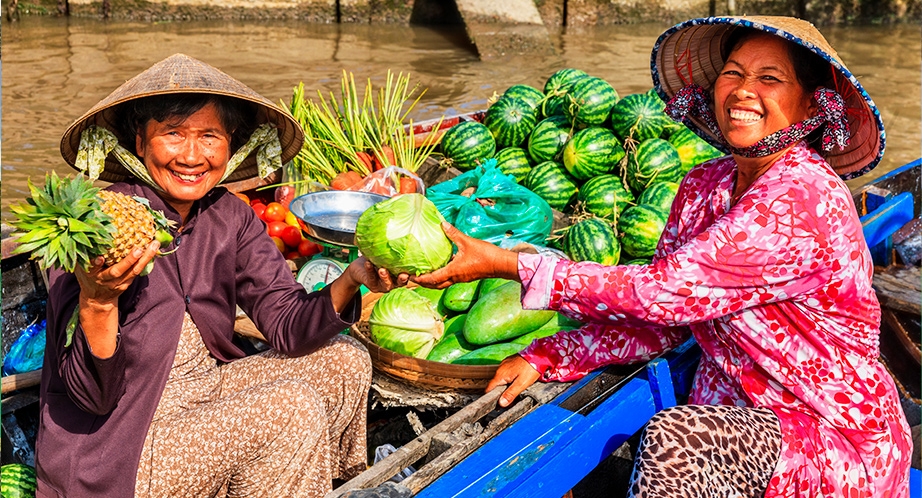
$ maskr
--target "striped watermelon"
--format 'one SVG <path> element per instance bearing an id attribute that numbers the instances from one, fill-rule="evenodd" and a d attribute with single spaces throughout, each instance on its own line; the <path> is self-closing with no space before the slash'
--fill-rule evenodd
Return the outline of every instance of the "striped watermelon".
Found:
<path id="1" fill-rule="evenodd" d="M 664 126 L 663 131 L 660 137 L 661 138 L 669 140 L 672 136 L 674 134 L 687 127 L 683 123 L 674 121 L 673 122 L 670 117 L 670 122 Z"/>
<path id="2" fill-rule="evenodd" d="M 521 184 L 531 169 L 530 162 L 524 149 L 517 147 L 508 147 L 501 150 L 495 154 L 497 165 L 503 173 L 514 177 L 517 182 Z"/>
<path id="3" fill-rule="evenodd" d="M 679 188 L 679 183 L 663 181 L 657 181 L 648 186 L 640 195 L 637 199 L 637 203 L 648 205 L 659 211 L 668 213 L 670 210 Z"/>
<path id="4" fill-rule="evenodd" d="M 687 173 L 693 166 L 724 155 L 724 153 L 709 144 L 708 142 L 701 138 L 690 129 L 683 125 L 682 127 L 673 133 L 668 140 L 676 149 L 680 158 L 682 170 Z"/>
<path id="5" fill-rule="evenodd" d="M 568 119 L 564 116 L 560 115 L 558 116 L 551 116 L 544 119 L 537 124 L 528 139 L 528 152 L 532 160 L 536 163 L 553 160 L 557 160 L 567 141 L 570 137 L 571 126 Z"/>
<path id="6" fill-rule="evenodd" d="M 588 76 L 587 72 L 573 68 L 566 68 L 557 71 L 551 75 L 545 83 L 544 92 L 545 95 L 560 94 L 567 91 L 577 80 Z"/>
<path id="7" fill-rule="evenodd" d="M 520 147 L 535 127 L 537 115 L 535 108 L 531 107 L 529 103 L 522 99 L 515 97 L 502 97 L 488 108 L 483 123 L 494 136 L 497 149 L 508 147 Z"/>
<path id="8" fill-rule="evenodd" d="M 531 86 L 523 84 L 517 84 L 510 87 L 503 93 L 502 97 L 519 98 L 529 103 L 532 108 L 537 110 L 539 105 L 541 104 L 545 96 L 541 91 Z"/>
<path id="9" fill-rule="evenodd" d="M 451 127 L 444 134 L 441 140 L 441 149 L 445 157 L 450 159 L 453 166 L 463 171 L 472 169 L 481 162 L 494 156 L 496 149 L 495 139 L 489 129 L 481 123 L 474 121 L 466 121 Z"/>
<path id="10" fill-rule="evenodd" d="M 634 203 L 634 196 L 624 185 L 623 181 L 619 176 L 611 174 L 602 174 L 594 177 L 585 182 L 580 188 L 578 194 L 578 199 L 587 211 L 601 218 L 614 221 L 627 205 Z"/>
<path id="11" fill-rule="evenodd" d="M 541 107 L 541 114 L 546 117 L 556 115 L 564 115 L 564 108 L 567 101 L 566 95 L 571 89 L 574 83 L 583 78 L 589 77 L 588 74 L 581 70 L 572 68 L 566 68 L 558 71 L 551 75 L 546 82 L 544 89 L 546 98 Z"/>
<path id="12" fill-rule="evenodd" d="M 17 463 L 10 463 L 0 466 L 0 495 L 3 498 L 19 498 L 34 497 L 36 492 L 37 484 L 36 472 L 34 468 L 28 465 Z"/>
<path id="13" fill-rule="evenodd" d="M 547 161 L 534 166 L 526 177 L 524 186 L 542 198 L 554 209 L 561 211 L 565 210 L 574 199 L 577 192 L 576 183 L 563 166 L 553 161 Z"/>
<path id="14" fill-rule="evenodd" d="M 546 100 L 542 104 L 539 110 L 542 117 L 563 116 L 569 123 L 569 119 L 566 115 L 564 109 L 568 98 L 565 96 L 548 96 Z"/>
<path id="15" fill-rule="evenodd" d="M 581 220 L 570 226 L 566 233 L 566 240 L 567 254 L 572 261 L 592 261 L 607 265 L 616 265 L 620 257 L 621 249 L 618 237 L 611 223 L 598 218 L 593 217 Z"/>
<path id="16" fill-rule="evenodd" d="M 636 192 L 641 192 L 649 185 L 656 181 L 678 181 L 684 176 L 679 155 L 675 148 L 668 141 L 658 138 L 653 138 L 641 142 L 633 153 L 628 155 L 627 172 L 628 185 Z"/>
<path id="17" fill-rule="evenodd" d="M 617 229 L 620 239 L 622 250 L 633 258 L 647 258 L 652 256 L 665 226 L 665 215 L 649 205 L 639 204 L 627 208 L 619 217 L 617 223 Z"/>
<path id="18" fill-rule="evenodd" d="M 599 126 L 607 120 L 613 107 L 618 101 L 619 97 L 615 89 L 606 81 L 597 77 L 586 77 L 576 82 L 568 93 L 568 101 L 564 108 L 565 113 L 576 126 Z"/>
<path id="19" fill-rule="evenodd" d="M 665 105 L 657 94 L 652 89 L 650 92 L 627 95 L 615 104 L 611 111 L 611 126 L 616 135 L 623 140 L 630 137 L 639 142 L 652 138 L 659 138 L 665 127 L 674 122 L 664 113 Z"/>
<path id="20" fill-rule="evenodd" d="M 612 171 L 625 155 L 625 151 L 615 136 L 607 129 L 594 126 L 579 131 L 568 140 L 563 149 L 563 163 L 569 173 L 578 180 L 586 180 L 592 177 Z"/>

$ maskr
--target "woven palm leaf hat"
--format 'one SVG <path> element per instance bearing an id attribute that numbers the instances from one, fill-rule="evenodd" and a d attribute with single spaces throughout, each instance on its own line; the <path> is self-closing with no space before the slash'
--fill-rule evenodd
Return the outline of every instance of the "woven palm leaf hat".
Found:
<path id="1" fill-rule="evenodd" d="M 304 132 L 300 125 L 288 112 L 232 77 L 208 64 L 183 54 L 174 54 L 152 66 L 124 83 L 70 125 L 62 136 L 60 148 L 62 155 L 69 165 L 79 170 L 76 165 L 82 132 L 93 125 L 117 133 L 119 127 L 114 125 L 117 107 L 128 101 L 150 96 L 171 94 L 200 93 L 220 95 L 237 98 L 256 105 L 257 113 L 255 125 L 270 123 L 276 127 L 281 148 L 281 164 L 291 160 L 301 149 L 304 139 Z M 113 153 L 106 156 L 103 170 L 98 179 L 109 182 L 118 182 L 134 175 L 122 165 Z M 222 183 L 228 183 L 251 178 L 258 175 L 256 152 L 252 152 L 243 161 Z M 120 145 L 133 152 L 135 148 L 135 137 L 118 137 Z"/>
<path id="2" fill-rule="evenodd" d="M 837 147 L 823 155 L 841 178 L 846 180 L 860 176 L 875 167 L 882 158 L 885 146 L 885 132 L 879 111 L 868 94 L 823 36 L 811 23 L 797 18 L 776 16 L 746 16 L 742 17 L 716 17 L 693 19 L 679 24 L 665 31 L 657 40 L 652 51 L 651 68 L 654 87 L 666 102 L 686 85 L 697 84 L 709 91 L 723 66 L 722 49 L 731 32 L 740 28 L 750 28 L 781 37 L 808 49 L 830 63 L 832 70 L 832 80 L 825 85 L 839 93 L 845 101 L 847 118 L 851 137 L 844 150 Z M 688 126 L 697 134 L 718 148 L 726 149 L 700 119 L 689 116 Z"/>

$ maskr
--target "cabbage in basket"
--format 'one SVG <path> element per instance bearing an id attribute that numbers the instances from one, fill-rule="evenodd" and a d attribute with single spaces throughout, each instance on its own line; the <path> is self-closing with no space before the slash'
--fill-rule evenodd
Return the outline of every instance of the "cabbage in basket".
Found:
<path id="1" fill-rule="evenodd" d="M 404 287 L 399 287 L 385 294 L 376 302 L 368 321 L 372 340 L 381 347 L 401 354 L 425 359 L 430 351 L 443 335 L 444 324 L 430 300 Z"/>

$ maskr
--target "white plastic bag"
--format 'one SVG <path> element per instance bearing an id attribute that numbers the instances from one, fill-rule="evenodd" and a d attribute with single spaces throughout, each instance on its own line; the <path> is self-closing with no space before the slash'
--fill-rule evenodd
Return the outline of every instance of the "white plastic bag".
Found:
<path id="1" fill-rule="evenodd" d="M 375 451 L 375 456 L 374 463 L 376 464 L 383 459 L 396 451 L 396 448 L 390 444 L 383 444 L 385 445 L 378 446 Z M 396 475 L 389 480 L 393 482 L 400 482 L 410 476 L 416 471 L 411 465 L 402 470 Z"/>
<path id="2" fill-rule="evenodd" d="M 418 193 L 425 194 L 426 190 L 424 183 L 420 177 L 414 173 L 406 169 L 395 166 L 390 166 L 374 172 L 366 176 L 361 181 L 350 187 L 348 190 L 352 190 L 376 193 L 390 197 L 402 193 L 411 192 L 406 187 L 402 187 L 402 183 L 408 182 L 413 186 L 412 193 Z"/>

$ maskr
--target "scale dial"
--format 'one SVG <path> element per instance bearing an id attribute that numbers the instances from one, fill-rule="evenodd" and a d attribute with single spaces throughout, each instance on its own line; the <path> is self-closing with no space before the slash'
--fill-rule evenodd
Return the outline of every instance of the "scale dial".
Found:
<path id="1" fill-rule="evenodd" d="M 307 261 L 297 273 L 296 280 L 304 286 L 307 291 L 311 292 L 319 290 L 337 278 L 344 273 L 347 263 L 330 257 L 321 256 Z"/>

